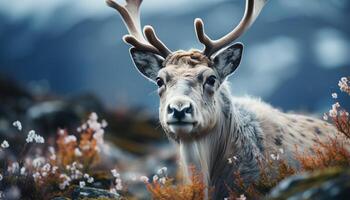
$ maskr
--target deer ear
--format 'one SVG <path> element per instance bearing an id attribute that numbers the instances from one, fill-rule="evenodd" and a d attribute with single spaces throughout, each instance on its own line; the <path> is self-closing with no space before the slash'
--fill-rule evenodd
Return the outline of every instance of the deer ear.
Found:
<path id="1" fill-rule="evenodd" d="M 157 55 L 153 53 L 148 52 L 135 49 L 136 48 L 131 48 L 130 51 L 131 56 L 134 63 L 139 72 L 147 78 L 155 82 L 156 79 L 158 75 L 158 71 L 162 68 L 162 64 L 164 60 L 164 59 Z"/>
<path id="2" fill-rule="evenodd" d="M 240 63 L 243 50 L 243 44 L 241 43 L 236 43 L 222 50 L 215 56 L 213 60 L 214 64 L 214 67 L 222 80 L 224 79 L 231 74 L 236 70 Z"/>

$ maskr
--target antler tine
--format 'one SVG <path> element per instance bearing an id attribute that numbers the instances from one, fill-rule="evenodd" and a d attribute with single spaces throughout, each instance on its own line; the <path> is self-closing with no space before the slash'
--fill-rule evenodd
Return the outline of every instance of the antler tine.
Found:
<path id="1" fill-rule="evenodd" d="M 162 55 L 165 55 L 165 57 L 170 54 L 171 54 L 171 52 L 161 41 L 157 36 L 152 26 L 147 25 L 147 26 L 144 27 L 144 34 L 149 42 L 155 47 L 157 48 Z"/>
<path id="2" fill-rule="evenodd" d="M 124 41 L 129 44 L 140 50 L 151 52 L 163 56 L 165 59 L 171 52 L 160 40 L 156 35 L 154 29 L 150 26 L 146 26 L 144 30 L 144 34 L 146 35 L 146 40 L 144 37 L 141 29 L 140 18 L 140 13 L 139 9 L 142 2 L 142 0 L 126 0 L 126 4 L 127 5 L 123 6 L 112 0 L 106 0 L 106 3 L 111 7 L 117 10 L 120 14 L 128 30 L 129 34 L 123 37 Z"/>
<path id="3" fill-rule="evenodd" d="M 209 38 L 206 34 L 204 28 L 204 24 L 202 20 L 198 18 L 194 22 L 196 34 L 198 39 L 201 43 L 205 45 L 205 49 L 203 51 L 204 54 L 209 57 L 222 48 L 226 46 L 232 42 L 245 32 L 255 20 L 258 16 L 265 4 L 266 4 L 267 0 L 246 0 L 246 4 L 244 16 L 236 27 L 229 33 L 221 38 L 217 40 L 213 40 Z"/>

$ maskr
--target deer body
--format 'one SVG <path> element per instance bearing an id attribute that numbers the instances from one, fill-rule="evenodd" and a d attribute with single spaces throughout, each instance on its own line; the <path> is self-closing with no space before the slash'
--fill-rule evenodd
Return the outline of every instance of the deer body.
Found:
<path id="1" fill-rule="evenodd" d="M 213 199 L 222 199 L 228 196 L 227 191 L 227 186 L 234 188 L 240 188 L 235 186 L 234 174 L 238 172 L 247 185 L 258 179 L 260 167 L 258 161 L 263 161 L 269 159 L 270 154 L 279 155 L 280 159 L 287 160 L 292 166 L 296 166 L 297 162 L 293 157 L 297 146 L 300 151 L 307 150 L 318 140 L 327 140 L 327 136 L 336 132 L 336 128 L 321 120 L 300 115 L 284 113 L 257 99 L 249 97 L 232 97 L 229 93 L 227 87 L 221 91 L 222 114 L 218 124 L 204 137 L 192 142 L 180 142 L 178 146 L 184 173 L 187 180 L 190 180 L 190 166 L 193 165 L 202 172 L 206 184 L 214 188 L 212 192 Z"/>
<path id="2" fill-rule="evenodd" d="M 213 199 L 224 198 L 227 194 L 226 184 L 234 187 L 233 173 L 237 171 L 246 183 L 256 180 L 259 176 L 259 161 L 263 160 L 267 152 L 277 152 L 283 148 L 283 154 L 290 163 L 294 163 L 292 153 L 295 149 L 295 144 L 300 149 L 310 148 L 317 138 L 323 138 L 326 133 L 336 131 L 333 127 L 322 121 L 303 116 L 283 113 L 258 100 L 250 98 L 232 98 L 227 79 L 236 70 L 240 63 L 244 46 L 240 43 L 230 44 L 242 34 L 253 23 L 268 0 L 246 0 L 246 6 L 244 16 L 238 25 L 228 34 L 217 40 L 212 40 L 205 34 L 203 21 L 197 18 L 194 24 L 198 40 L 206 46 L 203 50 L 176 51 L 172 52 L 158 39 L 152 26 L 147 26 L 141 31 L 139 11 L 142 0 L 126 0 L 127 4 L 123 6 L 111 0 L 107 0 L 108 5 L 117 10 L 121 14 L 130 34 L 124 37 L 124 41 L 133 46 L 130 50 L 131 56 L 138 71 L 149 80 L 157 84 L 160 101 L 159 116 L 160 122 L 167 136 L 178 144 L 180 155 L 185 176 L 189 177 L 188 166 L 195 165 L 197 170 L 201 171 L 208 186 L 214 186 Z M 236 158 L 232 164 L 228 163 L 228 159 Z"/>

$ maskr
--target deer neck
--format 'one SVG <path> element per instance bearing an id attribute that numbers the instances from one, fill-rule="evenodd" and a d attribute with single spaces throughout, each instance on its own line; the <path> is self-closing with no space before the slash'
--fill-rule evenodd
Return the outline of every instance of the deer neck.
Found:
<path id="1" fill-rule="evenodd" d="M 189 142 L 180 142 L 180 158 L 182 162 L 185 179 L 190 182 L 191 172 L 188 167 L 194 166 L 196 170 L 202 173 L 205 183 L 209 186 L 217 186 L 225 183 L 233 183 L 233 173 L 238 170 L 242 174 L 249 174 L 257 169 L 257 157 L 261 157 L 262 147 L 261 141 L 262 133 L 255 115 L 246 110 L 240 106 L 233 103 L 229 92 L 229 88 L 225 86 L 220 92 L 219 102 L 220 102 L 221 115 L 216 126 L 205 136 L 197 140 Z M 221 188 L 225 190 L 225 185 Z"/>

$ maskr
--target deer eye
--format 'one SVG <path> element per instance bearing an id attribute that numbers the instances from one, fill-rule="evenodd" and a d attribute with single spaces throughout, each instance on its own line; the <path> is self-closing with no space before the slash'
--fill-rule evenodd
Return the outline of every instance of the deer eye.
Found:
<path id="1" fill-rule="evenodd" d="M 214 86 L 216 81 L 216 77 L 214 75 L 210 75 L 212 76 L 209 76 L 206 80 L 205 84 L 208 84 L 210 86 Z"/>
<path id="2" fill-rule="evenodd" d="M 164 82 L 162 78 L 158 77 L 156 79 L 156 84 L 157 84 L 159 88 L 163 86 L 164 84 Z"/>

